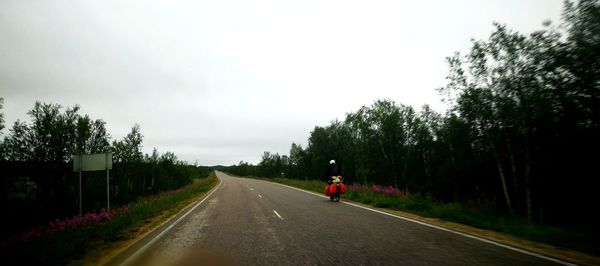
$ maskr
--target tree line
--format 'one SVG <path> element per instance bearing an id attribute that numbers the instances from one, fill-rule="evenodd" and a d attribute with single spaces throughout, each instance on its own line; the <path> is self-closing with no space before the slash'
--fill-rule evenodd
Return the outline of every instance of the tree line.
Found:
<path id="1" fill-rule="evenodd" d="M 427 106 L 417 109 L 385 99 L 363 107 L 324 127 L 316 126 L 309 135 L 307 147 L 292 144 L 288 155 L 266 152 L 258 165 L 241 162 L 226 170 L 236 174 L 256 176 L 322 179 L 329 160 L 334 159 L 341 164 L 346 182 L 391 185 L 408 193 L 423 195 L 442 202 L 465 202 L 488 205 L 501 214 L 521 216 L 532 222 L 591 227 L 599 221 L 592 217 L 596 202 L 600 140 L 600 5 L 596 0 L 583 0 L 575 3 L 565 1 L 562 24 L 556 25 L 546 20 L 541 30 L 525 35 L 496 22 L 488 40 L 473 40 L 470 50 L 466 54 L 456 53 L 447 59 L 449 66 L 447 85 L 438 90 L 450 107 L 446 113 L 438 113 Z"/>
<path id="2" fill-rule="evenodd" d="M 179 160 L 173 152 L 159 153 L 155 147 L 151 154 L 142 154 L 143 136 L 139 125 L 135 124 L 124 138 L 114 141 L 106 129 L 106 122 L 101 119 L 93 119 L 86 115 L 80 114 L 80 106 L 64 108 L 60 105 L 36 102 L 34 106 L 28 113 L 30 121 L 16 121 L 0 143 L 0 205 L 11 218 L 6 221 L 8 225 L 3 227 L 1 236 L 54 219 L 78 214 L 79 200 L 79 180 L 77 172 L 73 172 L 72 155 L 112 152 L 113 158 L 113 167 L 110 173 L 111 206 L 126 204 L 139 196 L 152 194 L 181 187 L 192 182 L 193 178 L 205 177 L 209 173 L 209 168 L 191 165 Z M 82 186 L 83 196 L 83 211 L 95 211 L 106 207 L 106 172 L 83 172 Z M 4 128 L 4 116 L 0 112 L 0 131 Z M 0 97 L 0 110 L 4 99 Z"/>

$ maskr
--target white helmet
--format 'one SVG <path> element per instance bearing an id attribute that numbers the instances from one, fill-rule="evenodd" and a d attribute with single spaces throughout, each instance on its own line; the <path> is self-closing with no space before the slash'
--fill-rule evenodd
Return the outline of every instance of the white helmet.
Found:
<path id="1" fill-rule="evenodd" d="M 330 164 L 335 164 L 336 163 L 335 160 L 330 160 Z"/>

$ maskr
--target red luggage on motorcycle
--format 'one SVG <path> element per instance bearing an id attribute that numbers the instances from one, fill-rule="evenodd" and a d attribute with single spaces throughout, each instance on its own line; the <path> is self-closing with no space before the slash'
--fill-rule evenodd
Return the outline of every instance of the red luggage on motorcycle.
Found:
<path id="1" fill-rule="evenodd" d="M 331 196 L 332 194 L 330 192 L 330 186 L 325 186 L 325 195 L 327 196 Z"/>
<path id="2" fill-rule="evenodd" d="M 334 195 L 336 192 L 336 185 L 334 184 L 333 183 L 330 187 L 330 195 Z"/>

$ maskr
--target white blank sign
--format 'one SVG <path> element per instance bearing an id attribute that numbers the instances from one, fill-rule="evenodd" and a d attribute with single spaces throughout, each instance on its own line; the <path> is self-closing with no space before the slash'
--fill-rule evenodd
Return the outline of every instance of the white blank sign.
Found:
<path id="1" fill-rule="evenodd" d="M 99 154 L 77 155 L 73 155 L 73 171 L 97 171 L 101 170 L 112 169 L 112 153 L 106 154 Z M 80 161 L 81 158 L 81 163 Z"/>

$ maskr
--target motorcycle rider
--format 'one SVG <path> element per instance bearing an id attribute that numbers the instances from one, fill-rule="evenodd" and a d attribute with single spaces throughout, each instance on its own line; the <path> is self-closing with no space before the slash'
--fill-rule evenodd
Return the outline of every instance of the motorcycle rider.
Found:
<path id="1" fill-rule="evenodd" d="M 336 164 L 335 160 L 330 160 L 329 166 L 326 173 L 326 176 L 328 184 L 331 184 L 334 180 L 339 179 L 339 176 L 341 176 L 341 167 L 337 164 Z M 340 182 L 340 180 L 335 181 L 338 182 Z"/>
<path id="2" fill-rule="evenodd" d="M 329 190 L 329 186 L 332 186 L 332 183 L 337 184 L 341 183 L 341 167 L 337 164 L 336 164 L 335 160 L 330 160 L 329 166 L 327 170 L 326 175 L 328 186 L 327 190 L 328 188 Z M 336 195 L 330 195 L 330 200 L 332 201 L 336 200 Z M 337 200 L 339 201 L 339 197 Z"/>

